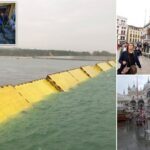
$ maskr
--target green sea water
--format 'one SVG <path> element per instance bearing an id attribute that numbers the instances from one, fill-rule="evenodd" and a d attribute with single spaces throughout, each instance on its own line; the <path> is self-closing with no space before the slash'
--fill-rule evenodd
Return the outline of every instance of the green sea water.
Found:
<path id="1" fill-rule="evenodd" d="M 115 109 L 116 101 L 116 85 L 115 68 L 105 73 L 101 73 L 98 77 L 91 79 L 77 87 L 73 89 L 68 92 L 61 93 L 47 97 L 46 99 L 35 105 L 29 110 L 20 114 L 14 119 L 10 120 L 5 124 L 0 124 L 0 150 L 116 150 L 116 113 Z"/>

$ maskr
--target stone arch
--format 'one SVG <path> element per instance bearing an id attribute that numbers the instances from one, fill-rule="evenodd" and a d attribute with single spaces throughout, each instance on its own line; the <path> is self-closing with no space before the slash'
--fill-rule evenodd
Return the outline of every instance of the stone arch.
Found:
<path id="1" fill-rule="evenodd" d="M 134 110 L 136 107 L 136 101 L 134 99 L 130 101 L 131 106 Z"/>
<path id="2" fill-rule="evenodd" d="M 142 109 L 144 107 L 144 103 L 145 104 L 143 99 L 140 99 L 138 102 L 138 108 Z"/>

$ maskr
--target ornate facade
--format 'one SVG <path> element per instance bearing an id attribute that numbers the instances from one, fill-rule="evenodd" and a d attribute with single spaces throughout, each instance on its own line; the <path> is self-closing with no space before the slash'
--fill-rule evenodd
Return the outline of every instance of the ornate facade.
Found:
<path id="1" fill-rule="evenodd" d="M 143 88 L 144 89 L 138 89 L 136 85 L 135 84 L 131 87 L 132 86 L 128 86 L 127 92 L 128 91 L 126 95 L 124 91 L 123 94 L 118 94 L 118 106 L 124 107 L 126 107 L 124 108 L 129 107 L 133 109 L 140 108 L 144 107 L 142 108 L 146 108 L 150 106 L 150 81 L 148 78 L 147 84 L 146 82 Z"/>

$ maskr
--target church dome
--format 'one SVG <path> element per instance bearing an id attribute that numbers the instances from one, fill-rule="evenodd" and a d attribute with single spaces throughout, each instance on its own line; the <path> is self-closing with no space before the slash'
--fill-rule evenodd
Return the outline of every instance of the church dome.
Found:
<path id="1" fill-rule="evenodd" d="M 135 83 L 132 88 L 130 90 L 133 92 L 137 91 L 137 89 L 135 85 Z"/>
<path id="2" fill-rule="evenodd" d="M 149 78 L 147 82 L 144 86 L 144 89 L 150 89 L 150 82 Z"/>

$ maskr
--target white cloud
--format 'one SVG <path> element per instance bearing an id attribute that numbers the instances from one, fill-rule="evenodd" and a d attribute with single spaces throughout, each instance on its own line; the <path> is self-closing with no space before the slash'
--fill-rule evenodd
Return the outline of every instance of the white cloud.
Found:
<path id="1" fill-rule="evenodd" d="M 145 21 L 145 10 L 147 10 L 146 24 L 148 21 L 149 23 L 150 17 L 149 19 L 150 15 L 150 1 L 148 0 L 117 0 L 117 14 L 128 18 L 128 24 L 138 26 L 143 26 Z"/>

